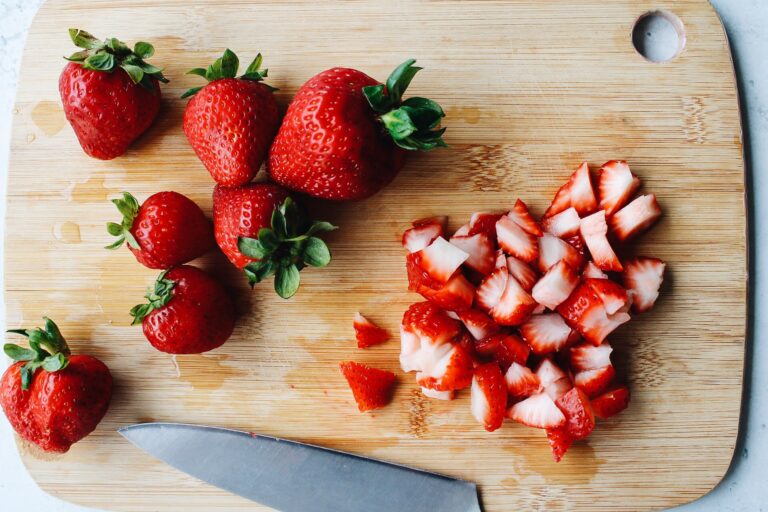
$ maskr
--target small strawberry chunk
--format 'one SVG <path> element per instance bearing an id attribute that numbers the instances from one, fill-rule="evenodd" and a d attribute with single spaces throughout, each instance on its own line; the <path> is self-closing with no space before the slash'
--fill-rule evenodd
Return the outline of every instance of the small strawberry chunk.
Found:
<path id="1" fill-rule="evenodd" d="M 539 248 L 536 236 L 527 232 L 510 218 L 505 216 L 499 219 L 496 225 L 496 231 L 499 247 L 509 254 L 527 263 L 535 261 L 539 255 Z"/>
<path id="2" fill-rule="evenodd" d="M 475 348 L 478 354 L 493 358 L 500 366 L 503 371 L 506 371 L 512 363 L 525 364 L 530 353 L 530 349 L 526 343 L 516 335 L 509 333 L 498 333 L 476 343 Z"/>
<path id="3" fill-rule="evenodd" d="M 470 226 L 468 222 L 467 224 L 465 224 L 460 227 L 454 232 L 453 237 L 468 236 L 470 232 Z"/>
<path id="4" fill-rule="evenodd" d="M 366 318 L 358 312 L 354 316 L 353 326 L 355 331 L 358 348 L 365 348 L 386 342 L 390 337 L 388 331 L 376 325 Z"/>
<path id="5" fill-rule="evenodd" d="M 569 354 L 571 367 L 574 372 L 599 369 L 611 365 L 610 355 L 613 349 L 609 342 L 605 341 L 600 346 L 595 346 L 590 343 L 582 343 L 570 348 Z"/>
<path id="6" fill-rule="evenodd" d="M 400 361 L 401 369 L 405 372 L 418 371 L 422 371 L 424 367 L 424 363 L 421 350 L 421 341 L 419 336 L 402 326 L 400 327 L 401 341 Z"/>
<path id="7" fill-rule="evenodd" d="M 590 278 L 583 280 L 598 296 L 604 304 L 606 312 L 611 315 L 622 309 L 627 305 L 628 299 L 627 291 L 620 285 L 608 279 L 595 279 Z"/>
<path id="8" fill-rule="evenodd" d="M 438 237 L 427 247 L 418 252 L 420 256 L 420 265 L 429 275 L 433 279 L 441 283 L 447 282 L 464 262 L 469 258 L 469 254 L 447 241 L 442 237 Z"/>
<path id="9" fill-rule="evenodd" d="M 640 186 L 640 179 L 632 173 L 626 161 L 620 160 L 612 160 L 604 163 L 599 172 L 598 183 L 598 193 L 600 201 L 599 207 L 604 210 L 609 217 L 623 207 L 632 195 Z"/>
<path id="10" fill-rule="evenodd" d="M 579 277 L 573 269 L 563 259 L 550 268 L 546 273 L 536 284 L 533 288 L 531 294 L 534 300 L 552 310 L 553 310 L 568 297 L 579 283 Z"/>
<path id="11" fill-rule="evenodd" d="M 447 310 L 454 311 L 462 311 L 471 307 L 475 293 L 475 289 L 462 273 L 456 273 L 447 283 L 440 285 L 436 289 L 428 286 L 418 286 L 415 290 L 432 303 Z"/>
<path id="12" fill-rule="evenodd" d="M 538 275 L 536 271 L 524 262 L 512 256 L 510 256 L 505 259 L 507 268 L 511 276 L 516 279 L 527 292 L 530 292 L 538 279 Z"/>
<path id="13" fill-rule="evenodd" d="M 588 397 L 578 387 L 574 387 L 569 391 L 559 398 L 555 402 L 566 418 L 565 428 L 574 439 L 584 439 L 591 433 L 595 426 L 595 417 Z"/>
<path id="14" fill-rule="evenodd" d="M 620 272 L 623 268 L 607 238 L 607 226 L 605 212 L 602 210 L 583 219 L 580 226 L 580 233 L 590 253 L 595 264 L 602 270 Z"/>
<path id="15" fill-rule="evenodd" d="M 564 239 L 568 244 L 574 248 L 584 261 L 587 259 L 587 250 L 586 245 L 583 239 L 579 233 L 570 237 Z"/>
<path id="16" fill-rule="evenodd" d="M 542 225 L 545 231 L 557 237 L 564 239 L 579 234 L 580 218 L 575 208 L 571 207 L 557 214 L 542 220 Z"/>
<path id="17" fill-rule="evenodd" d="M 641 313 L 650 310 L 654 305 L 658 297 L 661 286 L 663 282 L 665 269 L 665 263 L 661 260 L 656 258 L 638 257 L 625 262 L 622 277 L 624 285 L 633 298 L 633 303 L 632 308 L 634 312 Z"/>
<path id="18" fill-rule="evenodd" d="M 551 217 L 565 210 L 570 207 L 574 207 L 580 216 L 588 215 L 597 210 L 597 201 L 594 192 L 587 162 L 583 162 L 568 180 L 568 182 L 559 189 L 549 208 L 544 215 L 545 218 Z"/>
<path id="19" fill-rule="evenodd" d="M 357 403 L 359 411 L 363 412 L 380 408 L 388 404 L 391 400 L 396 380 L 395 373 L 370 367 L 363 364 L 351 361 L 340 363 L 339 367 L 349 386 Z"/>
<path id="20" fill-rule="evenodd" d="M 443 355 L 429 367 L 418 373 L 416 376 L 419 386 L 436 390 L 437 391 L 447 391 L 463 389 L 469 386 L 471 382 L 473 371 L 473 362 L 467 350 L 460 345 L 453 345 L 448 352 Z"/>
<path id="21" fill-rule="evenodd" d="M 481 340 L 499 331 L 501 327 L 493 321 L 490 317 L 481 311 L 476 309 L 469 309 L 459 313 L 458 316 L 472 336 L 477 340 Z"/>
<path id="22" fill-rule="evenodd" d="M 485 279 L 481 283 L 477 288 L 475 292 L 475 301 L 477 306 L 487 311 L 489 311 L 499 303 L 506 287 L 509 276 L 506 266 L 497 269 L 493 272 Z"/>
<path id="23" fill-rule="evenodd" d="M 613 314 L 608 314 L 602 301 L 596 292 L 586 283 L 581 283 L 567 299 L 557 307 L 557 311 L 571 328 L 576 330 L 588 341 L 595 345 L 600 345 L 608 335 L 621 325 L 629 321 L 630 317 L 624 310 L 620 310 Z"/>
<path id="24" fill-rule="evenodd" d="M 620 386 L 606 392 L 592 400 L 591 403 L 595 416 L 602 419 L 606 419 L 617 414 L 627 408 L 630 400 L 630 390 L 625 386 Z"/>
<path id="25" fill-rule="evenodd" d="M 444 400 L 449 401 L 455 399 L 456 392 L 452 390 L 446 391 L 439 391 L 423 387 L 422 386 L 421 390 L 424 395 L 429 398 L 440 400 Z"/>
<path id="26" fill-rule="evenodd" d="M 521 335 L 531 348 L 534 353 L 538 355 L 543 355 L 558 351 L 567 345 L 571 336 L 572 330 L 557 312 L 543 314 L 533 315 L 524 323 L 519 328 Z"/>
<path id="27" fill-rule="evenodd" d="M 469 255 L 469 256 L 463 264 L 485 276 L 489 274 L 495 269 L 495 245 L 488 234 L 484 233 L 480 233 L 470 236 L 455 236 L 450 239 L 450 243 L 462 250 Z"/>
<path id="28" fill-rule="evenodd" d="M 507 389 L 503 374 L 496 363 L 487 363 L 477 367 L 474 371 L 471 387 L 471 411 L 476 420 L 483 425 L 486 430 L 490 432 L 498 429 L 502 425 L 505 413 L 507 400 Z"/>
<path id="29" fill-rule="evenodd" d="M 480 212 L 472 214 L 470 219 L 468 235 L 473 235 L 479 233 L 485 233 L 491 236 L 492 240 L 496 243 L 496 224 L 500 218 L 505 215 L 502 213 L 485 213 Z"/>
<path id="30" fill-rule="evenodd" d="M 543 236 L 543 231 L 539 225 L 530 214 L 528 207 L 522 200 L 518 199 L 512 209 L 508 212 L 507 216 L 511 219 L 528 233 L 537 237 Z"/>
<path id="31" fill-rule="evenodd" d="M 591 261 L 588 261 L 581 275 L 585 278 L 607 279 L 608 277 L 600 268 Z"/>
<path id="32" fill-rule="evenodd" d="M 567 420 L 550 396 L 546 393 L 538 393 L 529 397 L 522 401 L 515 403 L 507 412 L 507 417 L 515 421 L 531 427 L 545 429 L 556 428 L 564 425 Z"/>
<path id="33" fill-rule="evenodd" d="M 572 444 L 574 440 L 573 437 L 568 434 L 567 428 L 563 427 L 551 429 L 546 429 L 547 437 L 555 462 L 560 462 L 565 454 Z"/>
<path id="34" fill-rule="evenodd" d="M 652 225 L 659 219 L 662 213 L 659 205 L 654 194 L 651 194 L 638 197 L 613 215 L 610 220 L 611 229 L 616 238 L 620 241 L 625 241 L 648 229 Z"/>
<path id="35" fill-rule="evenodd" d="M 573 386 L 568 376 L 556 365 L 549 359 L 544 359 L 539 365 L 535 373 L 539 377 L 541 384 L 545 391 L 553 400 L 557 400 L 561 396 L 570 390 Z"/>
<path id="36" fill-rule="evenodd" d="M 541 391 L 541 384 L 537 375 L 524 365 L 513 362 L 509 367 L 505 375 L 505 380 L 507 387 L 508 394 L 513 400 L 518 401 Z"/>
<path id="37" fill-rule="evenodd" d="M 525 321 L 531 314 L 533 310 L 537 305 L 536 301 L 530 296 L 514 278 L 508 277 L 505 288 L 498 303 L 492 307 L 489 313 L 492 319 L 500 325 L 513 326 L 519 325 Z"/>
<path id="38" fill-rule="evenodd" d="M 615 377 L 615 368 L 610 364 L 604 367 L 596 369 L 581 371 L 574 374 L 574 385 L 582 390 L 590 397 L 596 396 L 608 389 Z"/>
<path id="39" fill-rule="evenodd" d="M 580 270 L 583 264 L 584 259 L 574 247 L 565 241 L 547 233 L 538 239 L 539 245 L 538 269 L 544 274 L 552 266 L 564 259 L 568 265 L 575 270 Z"/>
<path id="40" fill-rule="evenodd" d="M 425 338 L 434 344 L 440 344 L 448 342 L 459 334 L 461 329 L 461 324 L 457 321 L 449 317 L 443 310 L 429 302 L 419 302 L 411 305 L 404 314 L 402 322 L 402 327 L 408 331 L 413 333 L 421 338 Z"/>
<path id="41" fill-rule="evenodd" d="M 402 245 L 411 253 L 417 252 L 427 247 L 438 237 L 443 235 L 445 226 L 444 221 L 444 216 L 442 219 L 436 218 L 418 220 L 413 222 L 413 227 L 404 232 L 402 238 Z"/>
<path id="42" fill-rule="evenodd" d="M 505 253 L 501 249 L 497 249 L 496 254 L 495 265 L 495 269 L 504 268 L 502 267 L 507 267 L 507 257 Z"/>

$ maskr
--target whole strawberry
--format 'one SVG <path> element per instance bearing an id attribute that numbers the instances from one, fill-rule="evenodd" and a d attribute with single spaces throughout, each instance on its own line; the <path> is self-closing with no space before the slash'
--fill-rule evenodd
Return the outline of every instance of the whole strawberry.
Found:
<path id="1" fill-rule="evenodd" d="M 198 205 L 190 199 L 180 193 L 169 191 L 152 194 L 141 206 L 133 195 L 123 191 L 123 198 L 111 200 L 123 216 L 121 223 L 107 222 L 107 231 L 118 238 L 108 249 L 117 249 L 126 241 L 129 249 L 140 263 L 151 269 L 165 269 L 188 262 L 208 252 L 214 245 L 212 225 Z"/>
<path id="2" fill-rule="evenodd" d="M 91 433 L 106 414 L 112 396 L 112 377 L 107 367 L 97 358 L 86 355 L 72 355 L 56 324 L 46 317 L 44 329 L 21 329 L 8 331 L 26 336 L 29 341 L 29 349 L 12 344 L 4 344 L 4 352 L 16 362 L 7 369 L 0 380 L 0 403 L 11 425 L 21 437 L 50 452 L 66 452 L 73 444 Z"/>
<path id="3" fill-rule="evenodd" d="M 240 77 L 236 77 L 240 60 L 228 48 L 222 56 L 206 69 L 197 67 L 188 72 L 205 78 L 210 82 L 207 86 L 189 89 L 181 98 L 193 96 L 185 108 L 183 126 L 184 132 L 198 157 L 217 183 L 226 186 L 238 186 L 250 182 L 258 172 L 279 124 L 278 106 L 273 93 L 273 88 L 260 82 L 267 76 L 267 70 L 260 70 L 263 57 L 259 54 Z"/>
<path id="4" fill-rule="evenodd" d="M 316 75 L 301 87 L 290 105 L 270 151 L 268 165 L 271 179 L 288 188 L 321 198 L 339 200 L 361 200 L 373 195 L 392 181 L 404 164 L 408 151 L 433 149 L 445 145 L 442 136 L 444 129 L 438 128 L 444 112 L 438 104 L 426 98 L 414 97 L 402 101 L 402 96 L 414 76 L 421 68 L 413 66 L 416 60 L 410 59 L 397 68 L 389 77 L 385 85 L 354 69 L 334 68 Z"/>
<path id="5" fill-rule="evenodd" d="M 144 335 L 153 346 L 163 352 L 175 354 L 193 354 L 205 352 L 221 346 L 233 332 L 235 320 L 234 306 L 229 296 L 221 285 L 209 275 L 198 268 L 184 265 L 161 273 L 158 277 L 152 290 L 148 291 L 146 297 L 149 303 L 137 305 L 129 313 L 134 317 L 133 325 L 142 324 Z"/>
<path id="6" fill-rule="evenodd" d="M 77 29 L 69 29 L 69 35 L 75 45 L 84 49 L 68 57 L 69 62 L 60 75 L 59 90 L 65 114 L 86 154 L 105 161 L 124 154 L 132 142 L 150 127 L 159 112 L 161 93 L 158 81 L 168 83 L 161 70 L 145 61 L 154 54 L 153 45 L 138 41 L 132 49 L 117 39 L 109 38 L 102 42 L 87 32 Z"/>
<path id="7" fill-rule="evenodd" d="M 297 292 L 300 282 L 299 271 L 306 266 L 322 267 L 330 264 L 331 254 L 325 243 L 315 234 L 336 229 L 334 225 L 324 221 L 310 221 L 305 212 L 289 196 L 285 189 L 277 185 L 266 183 L 254 183 L 236 188 L 216 186 L 214 190 L 214 230 L 216 241 L 224 253 L 235 266 L 245 271 L 251 286 L 274 274 L 275 278 L 274 285 L 276 291 L 282 298 L 289 298 Z"/>

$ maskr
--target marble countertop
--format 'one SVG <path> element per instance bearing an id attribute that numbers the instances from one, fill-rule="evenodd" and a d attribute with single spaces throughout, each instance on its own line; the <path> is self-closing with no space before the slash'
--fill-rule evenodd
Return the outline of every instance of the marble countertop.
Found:
<path id="1" fill-rule="evenodd" d="M 768 469 L 768 346 L 758 342 L 764 333 L 768 333 L 768 315 L 755 314 L 768 308 L 768 224 L 761 224 L 757 219 L 768 218 L 768 112 L 768 3 L 764 0 L 711 0 L 723 21 L 732 45 L 742 105 L 748 196 L 750 211 L 750 240 L 751 308 L 749 314 L 749 334 L 747 342 L 744 393 L 739 438 L 731 467 L 722 482 L 706 496 L 696 502 L 674 509 L 679 512 L 703 511 L 707 512 L 756 511 L 768 510 L 768 487 L 765 483 L 765 475 Z M 4 190 L 6 181 L 11 113 L 20 58 L 29 25 L 43 0 L 0 0 L 0 185 L 0 220 L 5 218 Z M 5 510 L 14 511 L 81 512 L 92 510 L 58 500 L 40 490 L 26 471 L 18 455 L 11 429 L 7 421 L 0 420 L 0 502 Z M 0 297 L 0 328 L 5 318 L 4 305 Z M 0 241 L 3 237 L 4 223 L 0 221 Z M 7 361 L 1 360 L 0 371 Z M 3 248 L 0 244 L 0 261 Z"/>

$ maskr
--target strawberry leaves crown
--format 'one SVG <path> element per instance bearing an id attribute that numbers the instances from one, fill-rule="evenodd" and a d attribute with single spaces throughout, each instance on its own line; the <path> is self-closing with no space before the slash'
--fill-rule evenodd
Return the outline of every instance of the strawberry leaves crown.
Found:
<path id="1" fill-rule="evenodd" d="M 243 269 L 251 286 L 274 274 L 274 288 L 278 295 L 285 299 L 292 297 L 300 286 L 300 271 L 307 266 L 324 267 L 331 262 L 331 254 L 325 242 L 315 235 L 337 229 L 337 226 L 325 221 L 310 221 L 303 210 L 288 196 L 280 206 L 274 209 L 271 219 L 271 227 L 262 228 L 258 233 L 258 238 L 238 237 L 238 248 L 244 255 L 257 260 L 249 264 Z"/>
<path id="2" fill-rule="evenodd" d="M 76 46 L 84 49 L 64 58 L 70 61 L 79 63 L 86 69 L 105 72 L 112 72 L 118 68 L 124 69 L 134 84 L 138 84 L 151 91 L 155 89 L 152 78 L 164 83 L 168 83 L 161 69 L 145 61 L 154 54 L 154 47 L 150 43 L 141 41 L 136 43 L 132 49 L 121 41 L 115 38 L 110 38 L 100 41 L 91 34 L 83 30 L 71 28 L 69 34 L 72 41 Z"/>
<path id="3" fill-rule="evenodd" d="M 154 310 L 159 309 L 168 304 L 173 296 L 172 291 L 176 283 L 173 281 L 165 278 L 168 270 L 159 273 L 153 288 L 148 289 L 145 297 L 148 302 L 134 306 L 130 311 L 130 314 L 133 318 L 132 325 L 140 324 L 149 313 Z"/>
<path id="4" fill-rule="evenodd" d="M 22 389 L 27 390 L 37 369 L 42 368 L 48 372 L 55 372 L 66 368 L 69 362 L 70 350 L 57 325 L 50 318 L 44 317 L 44 328 L 7 330 L 7 332 L 19 334 L 28 337 L 29 348 L 25 348 L 15 344 L 5 344 L 3 348 L 6 355 L 15 361 L 21 361 L 26 362 L 20 370 Z"/>
<path id="5" fill-rule="evenodd" d="M 133 195 L 128 192 L 123 192 L 123 198 L 113 199 L 112 202 L 123 216 L 121 223 L 107 222 L 107 230 L 110 235 L 118 237 L 116 241 L 104 248 L 109 249 L 116 249 L 122 246 L 125 241 L 131 247 L 139 251 L 140 247 L 130 230 L 132 229 L 134 221 L 139 212 L 140 206 L 139 202 Z"/>
<path id="6" fill-rule="evenodd" d="M 204 77 L 208 82 L 226 78 L 236 78 L 240 63 L 236 54 L 229 49 L 225 49 L 223 55 L 206 68 L 193 68 L 186 73 Z M 263 58 L 260 52 L 247 68 L 244 74 L 238 77 L 239 79 L 260 82 L 264 80 L 268 75 L 268 69 L 261 69 Z M 204 86 L 189 88 L 181 97 L 183 99 L 194 95 L 201 90 Z M 276 91 L 276 88 L 264 84 L 272 91 Z"/>
<path id="7" fill-rule="evenodd" d="M 448 146 L 442 138 L 445 128 L 439 128 L 441 119 L 446 115 L 439 104 L 427 98 L 412 97 L 402 101 L 402 96 L 417 72 L 424 68 L 414 66 L 416 59 L 408 59 L 394 70 L 387 79 L 386 83 L 363 87 L 363 93 L 371 107 L 379 115 L 379 119 L 395 143 L 400 147 L 407 150 L 428 150 Z"/>

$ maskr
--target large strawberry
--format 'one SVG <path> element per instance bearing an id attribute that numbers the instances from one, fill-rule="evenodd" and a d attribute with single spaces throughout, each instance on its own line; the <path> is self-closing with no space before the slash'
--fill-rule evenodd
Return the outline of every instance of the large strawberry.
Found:
<path id="1" fill-rule="evenodd" d="M 414 76 L 421 68 L 414 66 L 415 60 L 409 59 L 398 67 L 383 84 L 356 69 L 332 68 L 313 77 L 300 88 L 289 107 L 270 151 L 268 166 L 271 177 L 277 182 L 289 188 L 322 198 L 338 200 L 359 200 L 371 196 L 392 181 L 404 164 L 408 150 L 429 150 L 445 145 L 442 136 L 444 129 L 437 128 L 445 113 L 438 104 L 426 98 L 413 97 L 403 101 L 402 96 Z"/>
<path id="2" fill-rule="evenodd" d="M 184 265 L 172 269 L 159 275 L 152 290 L 147 293 L 147 303 L 138 305 L 131 309 L 130 314 L 134 317 L 133 324 L 141 323 L 146 337 L 152 345 L 160 351 L 176 354 L 202 353 L 220 347 L 230 336 L 234 328 L 235 318 L 234 306 L 229 296 L 220 284 L 207 274 L 198 268 Z"/>
<path id="3" fill-rule="evenodd" d="M 45 328 L 10 330 L 28 338 L 29 348 L 11 344 L 4 344 L 4 352 L 17 362 L 9 367 L 0 380 L 0 403 L 11 425 L 21 437 L 50 452 L 66 452 L 70 446 L 92 432 L 104 416 L 108 408 L 112 392 L 112 378 L 107 366 L 97 358 L 87 355 L 72 355 L 67 344 L 53 320 L 45 318 Z"/>
<path id="4" fill-rule="evenodd" d="M 317 235 L 322 232 L 336 229 L 335 225 L 322 221 L 311 222 L 302 208 L 293 201 L 282 187 L 267 183 L 254 183 L 232 188 L 216 186 L 213 193 L 214 211 L 214 233 L 218 245 L 233 264 L 244 271 L 251 286 L 270 276 L 275 275 L 274 288 L 282 298 L 289 298 L 296 293 L 300 282 L 299 271 L 306 266 L 322 267 L 330 264 L 331 254 L 327 246 Z"/>
<path id="5" fill-rule="evenodd" d="M 160 69 L 145 61 L 154 54 L 154 47 L 146 42 L 137 42 L 133 49 L 115 38 L 109 38 L 102 42 L 87 32 L 71 28 L 68 33 L 75 45 L 83 49 L 68 57 L 69 62 L 60 75 L 59 90 L 65 114 L 86 154 L 99 159 L 108 160 L 123 154 L 134 140 L 150 127 L 159 111 L 161 94 L 159 82 L 168 82 Z"/>
<path id="6" fill-rule="evenodd" d="M 262 57 L 259 53 L 242 76 L 236 77 L 240 62 L 233 52 L 227 49 L 222 56 L 206 69 L 196 68 L 189 71 L 208 80 L 209 84 L 189 89 L 181 98 L 193 96 L 186 106 L 183 123 L 184 132 L 198 157 L 217 183 L 226 186 L 238 186 L 250 182 L 257 173 L 266 155 L 270 144 L 279 126 L 279 115 L 278 106 L 273 94 L 273 88 L 261 82 L 267 75 L 267 70 L 261 70 Z"/>
<path id="7" fill-rule="evenodd" d="M 153 194 L 140 205 L 134 196 L 127 192 L 123 192 L 123 197 L 112 201 L 123 216 L 121 223 L 108 222 L 107 227 L 108 233 L 119 238 L 114 242 L 105 248 L 116 249 L 125 242 L 140 263 L 151 269 L 165 269 L 188 262 L 208 252 L 214 245 L 213 232 L 211 223 L 197 204 L 182 194 L 172 191 Z"/>

